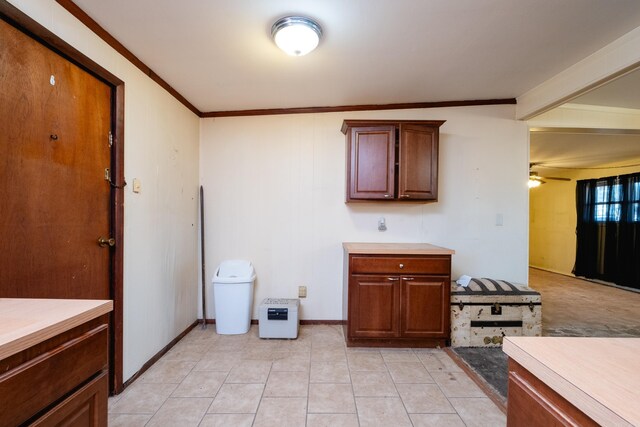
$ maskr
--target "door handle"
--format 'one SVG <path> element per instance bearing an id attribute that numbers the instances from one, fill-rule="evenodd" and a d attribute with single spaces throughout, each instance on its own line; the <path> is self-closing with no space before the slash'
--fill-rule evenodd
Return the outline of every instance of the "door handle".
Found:
<path id="1" fill-rule="evenodd" d="M 112 238 L 99 237 L 97 241 L 99 246 L 102 247 L 108 247 L 106 246 L 113 247 L 115 244 L 115 238 L 111 237 Z"/>

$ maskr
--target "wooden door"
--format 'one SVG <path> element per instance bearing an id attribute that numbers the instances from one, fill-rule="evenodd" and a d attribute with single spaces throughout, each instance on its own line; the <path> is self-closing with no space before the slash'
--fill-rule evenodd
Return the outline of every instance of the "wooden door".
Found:
<path id="1" fill-rule="evenodd" d="M 110 236 L 111 188 L 105 177 L 105 169 L 110 168 L 111 87 L 6 23 L 0 20 L 0 74 L 2 81 L 0 112 L 0 233 L 0 297 L 110 299 L 110 249 L 97 246 L 97 238 Z"/>
<path id="2" fill-rule="evenodd" d="M 437 200 L 438 158 L 438 127 L 406 124 L 400 124 L 400 134 L 398 198 L 409 200 Z"/>
<path id="3" fill-rule="evenodd" d="M 378 338 L 397 337 L 399 332 L 400 286 L 400 278 L 396 276 L 362 275 L 352 275 L 350 279 L 349 292 L 349 319 L 350 337 L 357 338 Z"/>
<path id="4" fill-rule="evenodd" d="M 406 337 L 449 337 L 449 302 L 450 288 L 449 279 L 445 277 L 416 275 L 401 277 L 402 295 L 402 302 L 401 311 L 402 315 L 401 336 Z"/>
<path id="5" fill-rule="evenodd" d="M 395 176 L 395 126 L 377 126 L 375 127 L 355 127 L 350 129 L 349 158 L 349 186 L 347 190 L 347 200 L 356 199 L 393 199 L 395 194 L 394 188 Z"/>

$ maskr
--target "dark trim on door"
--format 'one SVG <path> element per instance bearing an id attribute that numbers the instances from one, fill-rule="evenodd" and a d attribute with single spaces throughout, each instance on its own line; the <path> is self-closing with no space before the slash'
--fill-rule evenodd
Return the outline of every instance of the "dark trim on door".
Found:
<path id="1" fill-rule="evenodd" d="M 112 152 L 114 169 L 113 176 L 117 185 L 112 192 L 113 237 L 117 240 L 112 257 L 112 288 L 114 304 L 113 326 L 114 330 L 113 356 L 111 369 L 115 372 L 110 379 L 112 394 L 119 394 L 123 389 L 123 302 L 124 297 L 123 290 L 124 236 L 124 187 L 125 183 L 124 170 L 124 100 L 125 92 L 124 84 L 120 84 L 114 87 L 114 97 L 112 119 L 113 147 Z"/>
<path id="2" fill-rule="evenodd" d="M 62 57 L 104 82 L 112 88 L 112 129 L 115 150 L 112 151 L 112 168 L 115 169 L 116 184 L 120 185 L 124 180 L 124 82 L 8 2 L 4 0 L 0 0 L 0 18 Z M 114 301 L 114 309 L 111 315 L 110 326 L 113 330 L 110 343 L 110 392 L 117 394 L 122 390 L 123 378 L 123 251 L 124 191 L 121 187 L 112 191 L 112 198 L 113 232 L 118 242 L 111 257 L 111 295 Z"/>
<path id="3" fill-rule="evenodd" d="M 200 117 L 202 113 L 177 91 L 130 51 L 71 0 L 56 0 L 56 2 L 70 13 L 110 46 L 150 78 L 163 88 L 177 100 L 195 114 Z"/>

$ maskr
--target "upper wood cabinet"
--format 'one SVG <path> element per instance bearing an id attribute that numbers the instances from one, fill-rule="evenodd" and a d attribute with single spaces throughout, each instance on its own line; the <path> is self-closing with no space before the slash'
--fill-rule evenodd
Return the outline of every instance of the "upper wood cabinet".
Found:
<path id="1" fill-rule="evenodd" d="M 383 200 L 408 201 L 436 201 L 438 182 L 438 146 L 439 128 L 445 121 L 399 121 L 377 120 L 344 120 L 342 130 L 347 139 L 347 202 Z"/>

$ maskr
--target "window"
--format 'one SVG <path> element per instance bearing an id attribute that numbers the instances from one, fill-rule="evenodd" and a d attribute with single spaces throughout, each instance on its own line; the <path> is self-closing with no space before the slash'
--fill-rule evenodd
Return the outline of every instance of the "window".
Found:
<path id="1" fill-rule="evenodd" d="M 629 287 L 640 288 L 640 173 L 619 176 L 577 181 L 576 189 L 577 224 L 576 229 L 576 262 L 573 273 L 577 276 L 599 279 Z"/>
<path id="2" fill-rule="evenodd" d="M 607 221 L 619 221 L 621 212 L 622 190 L 622 185 L 618 183 L 611 185 L 607 185 L 607 181 L 599 181 L 596 186 L 595 199 L 595 208 L 594 212 L 596 221 L 600 222 Z"/>
<path id="3" fill-rule="evenodd" d="M 600 222 L 612 221 L 613 222 L 620 222 L 622 218 L 623 204 L 629 205 L 628 215 L 628 221 L 636 222 L 640 221 L 640 182 L 632 182 L 628 184 L 629 189 L 626 199 L 624 196 L 623 185 L 620 181 L 619 177 L 612 178 L 614 183 L 609 184 L 609 180 L 598 180 L 595 189 L 595 208 L 593 212 L 595 221 Z"/>

